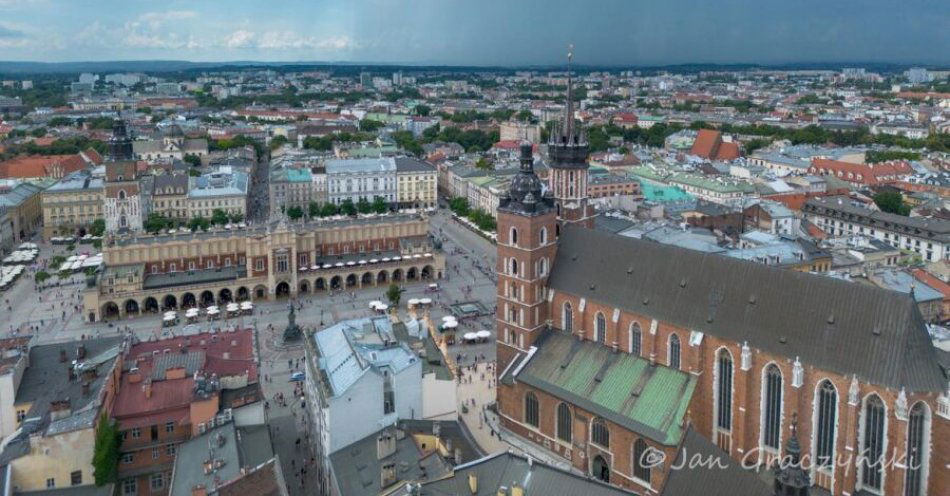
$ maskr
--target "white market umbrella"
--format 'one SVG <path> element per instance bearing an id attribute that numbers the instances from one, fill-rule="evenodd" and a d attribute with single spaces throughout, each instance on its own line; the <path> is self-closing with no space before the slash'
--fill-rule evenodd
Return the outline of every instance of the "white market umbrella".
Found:
<path id="1" fill-rule="evenodd" d="M 432 299 L 430 298 L 421 298 L 420 300 L 419 298 L 419 303 L 423 305 L 429 305 L 432 303 Z"/>
<path id="2" fill-rule="evenodd" d="M 476 333 L 474 332 L 468 332 L 463 335 L 463 339 L 470 341 L 476 340 L 478 338 Z"/>
<path id="3" fill-rule="evenodd" d="M 490 331 L 486 330 L 481 330 L 476 333 L 476 334 L 479 339 L 486 339 L 491 337 L 491 335 Z"/>

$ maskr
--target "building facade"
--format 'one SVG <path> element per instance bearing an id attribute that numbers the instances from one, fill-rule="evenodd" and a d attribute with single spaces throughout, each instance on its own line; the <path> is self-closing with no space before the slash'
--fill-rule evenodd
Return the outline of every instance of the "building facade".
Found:
<path id="1" fill-rule="evenodd" d="M 362 200 L 371 202 L 377 197 L 381 197 L 390 205 L 394 204 L 397 200 L 396 160 L 391 157 L 383 158 L 355 159 L 335 159 L 326 161 L 327 185 L 328 201 L 339 206 L 346 200 L 351 200 L 354 204 Z"/>
<path id="2" fill-rule="evenodd" d="M 435 167 L 428 163 L 414 158 L 406 157 L 395 157 L 397 199 L 396 203 L 399 208 L 434 208 L 437 203 L 437 172 Z"/>
<path id="3" fill-rule="evenodd" d="M 265 299 L 362 287 L 378 286 L 396 282 L 440 279 L 444 272 L 445 258 L 428 237 L 428 219 L 419 216 L 394 215 L 355 219 L 316 221 L 291 225 L 280 223 L 243 229 L 222 230 L 189 234 L 141 235 L 110 239 L 103 246 L 104 270 L 84 291 L 85 318 L 90 322 L 138 315 L 144 312 L 212 305 L 220 302 Z"/>
<path id="4" fill-rule="evenodd" d="M 930 262 L 950 259 L 950 221 L 902 216 L 873 210 L 853 202 L 850 198 L 841 196 L 810 198 L 801 208 L 805 218 L 831 236 L 843 236 L 862 235 L 883 241 L 896 248 L 916 253 L 926 262 Z"/>
<path id="5" fill-rule="evenodd" d="M 87 169 L 73 173 L 54 184 L 42 192 L 43 237 L 47 240 L 58 235 L 69 235 L 82 236 L 86 234 L 95 220 L 104 218 L 104 181 L 101 176 L 97 176 Z"/>
<path id="6" fill-rule="evenodd" d="M 103 207 L 107 232 L 121 232 L 141 230 L 145 215 L 144 200 L 140 192 L 139 178 L 137 163 L 133 160 L 132 143 L 127 134 L 124 122 L 117 119 L 113 126 L 113 135 L 109 142 L 110 152 L 109 160 L 105 165 L 104 202 Z"/>
<path id="7" fill-rule="evenodd" d="M 6 210 L 5 218 L 13 244 L 20 243 L 30 238 L 40 227 L 44 222 L 45 210 L 42 205 L 42 188 L 30 183 L 20 183 L 8 191 L 0 192 L 0 203 Z"/>

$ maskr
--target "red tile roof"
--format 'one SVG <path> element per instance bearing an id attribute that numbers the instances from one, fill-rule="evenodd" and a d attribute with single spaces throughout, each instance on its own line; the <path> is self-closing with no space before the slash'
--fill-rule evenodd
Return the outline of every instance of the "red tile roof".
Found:
<path id="1" fill-rule="evenodd" d="M 915 278 L 921 282 L 929 286 L 943 294 L 944 301 L 950 299 L 950 285 L 922 269 L 915 269 L 911 271 Z"/>
<path id="2" fill-rule="evenodd" d="M 875 164 L 864 164 L 817 158 L 812 160 L 812 164 L 808 171 L 813 174 L 833 175 L 847 182 L 871 185 L 893 181 L 913 173 L 913 169 L 907 162 L 901 161 L 886 162 Z"/>
<path id="3" fill-rule="evenodd" d="M 86 164 L 82 157 L 78 155 L 20 156 L 0 163 L 0 178 L 15 178 L 24 179 L 44 177 L 59 178 L 71 173 L 85 168 Z"/>
<path id="4" fill-rule="evenodd" d="M 712 160 L 732 160 L 739 157 L 739 151 L 738 144 L 733 142 L 724 142 L 719 131 L 707 129 L 700 129 L 696 139 L 691 147 L 690 154 Z"/>
<path id="5" fill-rule="evenodd" d="M 232 332 L 206 333 L 188 336 L 178 336 L 167 339 L 137 343 L 130 348 L 125 360 L 135 360 L 140 379 L 136 380 L 129 370 L 123 372 L 118 393 L 115 399 L 112 415 L 119 420 L 123 428 L 169 421 L 187 421 L 195 387 L 195 379 L 192 374 L 179 379 L 158 379 L 148 380 L 164 374 L 155 374 L 157 358 L 169 355 L 201 353 L 191 366 L 206 377 L 216 375 L 220 378 L 247 375 L 247 383 L 256 383 L 258 379 L 258 367 L 254 357 L 253 332 L 249 329 Z"/>

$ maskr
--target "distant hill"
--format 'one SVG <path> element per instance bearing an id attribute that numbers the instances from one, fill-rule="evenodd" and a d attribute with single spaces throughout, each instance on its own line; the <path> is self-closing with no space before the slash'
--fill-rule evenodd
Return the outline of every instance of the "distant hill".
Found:
<path id="1" fill-rule="evenodd" d="M 500 66 L 465 66 L 406 64 L 370 62 L 343 62 L 331 63 L 316 61 L 289 62 L 285 61 L 264 62 L 255 61 L 199 62 L 175 60 L 132 60 L 122 61 L 57 62 L 53 63 L 0 61 L 0 75 L 59 74 L 90 72 L 98 73 L 123 72 L 167 73 L 174 72 L 222 71 L 255 68 L 267 68 L 283 72 L 310 70 L 331 69 L 338 73 L 356 73 L 362 71 L 384 71 L 403 70 L 408 72 L 431 71 L 470 72 L 508 72 L 516 70 L 564 70 L 564 65 L 532 65 L 504 67 Z M 789 70 L 817 69 L 822 70 L 839 70 L 843 67 L 862 67 L 874 72 L 888 73 L 902 71 L 917 64 L 842 62 L 818 62 L 814 63 L 795 63 L 776 65 L 752 64 L 705 64 L 701 63 L 645 66 L 616 65 L 608 66 L 575 66 L 575 70 L 582 72 L 601 71 L 635 70 L 650 73 L 661 71 L 680 73 L 691 73 L 703 71 L 738 71 L 756 69 Z M 926 67 L 935 68 L 926 64 L 921 64 Z"/>

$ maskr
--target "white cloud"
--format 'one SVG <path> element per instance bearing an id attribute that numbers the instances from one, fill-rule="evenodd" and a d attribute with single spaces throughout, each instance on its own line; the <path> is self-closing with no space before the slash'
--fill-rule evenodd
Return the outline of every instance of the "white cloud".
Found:
<path id="1" fill-rule="evenodd" d="M 320 39 L 312 37 L 301 36 L 294 31 L 266 31 L 260 34 L 250 31 L 241 29 L 233 32 L 224 38 L 222 45 L 228 48 L 237 49 L 297 50 L 306 49 L 325 51 L 342 51 L 355 48 L 355 44 L 347 36 L 336 36 Z"/>
<path id="2" fill-rule="evenodd" d="M 255 45 L 256 37 L 255 33 L 245 30 L 238 30 L 228 35 L 224 40 L 224 46 L 231 48 L 253 48 Z"/>
<path id="3" fill-rule="evenodd" d="M 199 48 L 203 45 L 190 34 L 172 30 L 167 24 L 171 24 L 193 18 L 198 15 L 193 11 L 179 10 L 180 11 L 151 12 L 143 14 L 134 20 L 126 23 L 122 31 L 120 42 L 129 47 L 163 49 Z"/>
<path id="4" fill-rule="evenodd" d="M 152 29 L 156 29 L 160 27 L 165 23 L 171 21 L 180 21 L 197 17 L 197 13 L 193 11 L 183 10 L 176 10 L 178 11 L 154 12 L 150 12 L 140 15 L 137 20 L 142 23 L 148 24 Z"/>

